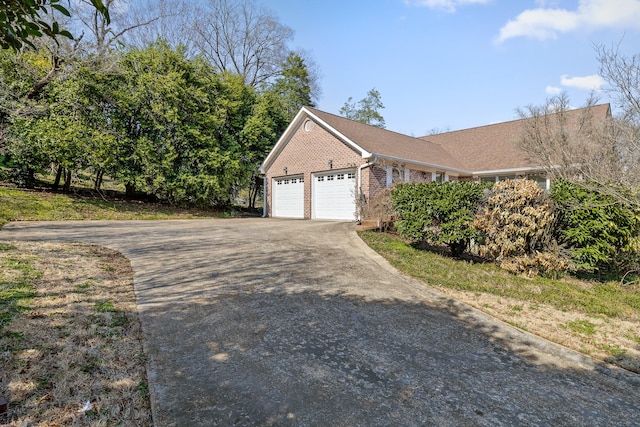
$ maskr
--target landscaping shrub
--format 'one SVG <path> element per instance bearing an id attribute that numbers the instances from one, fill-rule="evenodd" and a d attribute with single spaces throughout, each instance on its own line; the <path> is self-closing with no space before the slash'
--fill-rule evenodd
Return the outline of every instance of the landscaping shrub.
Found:
<path id="1" fill-rule="evenodd" d="M 481 234 L 480 254 L 496 260 L 503 268 L 516 273 L 555 275 L 567 269 L 568 265 L 559 252 L 553 237 L 553 232 L 556 220 L 553 203 L 535 181 L 522 179 L 499 181 L 488 192 L 482 208 L 475 218 L 473 225 Z"/>
<path id="2" fill-rule="evenodd" d="M 410 239 L 444 244 L 448 246 L 453 256 L 458 256 L 462 254 L 476 235 L 474 228 L 470 224 L 473 220 L 478 204 L 483 195 L 483 186 L 469 182 L 430 182 L 428 183 L 406 183 L 395 186 L 391 193 L 394 209 L 399 217 L 395 224 L 398 231 L 402 236 Z"/>
<path id="3" fill-rule="evenodd" d="M 610 196 L 564 180 L 559 180 L 552 183 L 551 196 L 557 204 L 558 220 L 557 235 L 558 241 L 569 249 L 575 269 L 590 272 L 602 272 L 608 270 L 621 270 L 637 266 L 638 260 L 637 239 L 640 232 L 640 212 Z"/>
<path id="4" fill-rule="evenodd" d="M 393 219 L 395 215 L 391 198 L 391 188 L 385 188 L 367 200 L 363 199 L 359 200 L 362 218 L 366 220 L 376 221 L 381 231 L 386 231 L 391 228 Z"/>

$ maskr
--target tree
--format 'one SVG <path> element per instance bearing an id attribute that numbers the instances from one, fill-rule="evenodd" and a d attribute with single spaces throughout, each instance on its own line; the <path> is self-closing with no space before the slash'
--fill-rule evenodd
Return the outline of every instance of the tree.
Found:
<path id="1" fill-rule="evenodd" d="M 621 54 L 617 47 L 608 48 L 597 44 L 596 49 L 601 75 L 607 83 L 606 90 L 612 95 L 619 113 L 607 118 L 593 117 L 596 100 L 592 97 L 583 109 L 573 112 L 566 94 L 550 99 L 542 106 L 530 106 L 518 112 L 521 118 L 526 119 L 520 143 L 520 147 L 546 167 L 549 175 L 554 178 L 563 178 L 614 197 L 618 202 L 640 206 L 640 55 L 626 56 Z"/>
<path id="2" fill-rule="evenodd" d="M 0 46 L 4 49 L 10 48 L 18 51 L 25 45 L 35 47 L 30 38 L 46 35 L 54 39 L 60 36 L 72 39 L 72 34 L 61 27 L 57 20 L 48 21 L 47 16 L 53 16 L 55 12 L 70 16 L 69 10 L 60 4 L 60 0 L 4 0 L 2 6 L 2 13 L 0 13 Z M 89 0 L 96 11 L 109 21 L 109 12 L 101 0 Z"/>
<path id="3" fill-rule="evenodd" d="M 293 36 L 293 30 L 279 22 L 277 18 L 267 10 L 261 8 L 252 0 L 208 0 L 204 7 L 197 7 L 192 29 L 194 34 L 191 41 L 198 52 L 220 71 L 238 73 L 247 85 L 255 87 L 267 82 L 280 73 L 281 66 L 289 52 L 287 45 Z"/>
<path id="4" fill-rule="evenodd" d="M 356 103 L 352 101 L 352 97 L 349 97 L 348 99 L 340 110 L 340 115 L 349 119 L 352 120 L 382 128 L 385 128 L 385 121 L 383 117 L 380 113 L 380 109 L 384 109 L 380 93 L 374 88 L 367 93 L 367 96 Z"/>
<path id="5" fill-rule="evenodd" d="M 312 91 L 310 77 L 304 59 L 298 54 L 291 52 L 282 66 L 282 70 L 273 87 L 274 91 L 280 99 L 287 116 L 290 121 L 297 113 L 301 107 L 306 106 L 315 107 L 312 97 Z"/>

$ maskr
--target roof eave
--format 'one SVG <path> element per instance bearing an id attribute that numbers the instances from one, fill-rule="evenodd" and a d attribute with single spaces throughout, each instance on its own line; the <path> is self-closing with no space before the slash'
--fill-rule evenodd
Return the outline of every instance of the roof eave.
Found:
<path id="1" fill-rule="evenodd" d="M 311 118 L 318 123 L 329 132 L 341 140 L 351 148 L 360 154 L 364 160 L 371 158 L 374 154 L 365 150 L 346 136 L 323 120 L 311 111 L 305 107 L 302 107 L 296 115 L 260 166 L 260 173 L 265 174 L 268 167 L 293 135 L 295 131 L 304 120 L 307 117 Z"/>
<path id="2" fill-rule="evenodd" d="M 452 172 L 456 172 L 462 174 L 469 175 L 473 173 L 466 170 L 448 166 L 433 163 L 423 162 L 391 156 L 377 153 L 373 153 L 379 158 L 401 163 L 410 164 L 425 167 L 431 168 L 444 171 Z"/>

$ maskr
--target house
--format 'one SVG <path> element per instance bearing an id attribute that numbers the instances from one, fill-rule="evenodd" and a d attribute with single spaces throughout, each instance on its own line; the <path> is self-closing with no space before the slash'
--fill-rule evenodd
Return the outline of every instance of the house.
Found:
<path id="1" fill-rule="evenodd" d="M 542 166 L 531 159 L 518 146 L 524 119 L 416 138 L 354 121 L 309 107 L 302 107 L 259 168 L 264 176 L 264 215 L 273 217 L 339 220 L 360 220 L 357 200 L 366 201 L 383 189 L 399 182 L 455 181 L 496 181 L 509 178 L 526 177 L 536 180 L 545 189 L 550 185 Z M 593 117 L 605 117 L 610 114 L 610 105 L 603 104 L 591 107 Z M 572 110 L 568 114 L 579 115 L 580 110 Z"/>

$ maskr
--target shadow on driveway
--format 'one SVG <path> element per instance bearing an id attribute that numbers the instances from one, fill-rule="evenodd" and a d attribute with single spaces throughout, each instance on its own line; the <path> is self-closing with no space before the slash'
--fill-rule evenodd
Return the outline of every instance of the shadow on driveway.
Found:
<path id="1" fill-rule="evenodd" d="M 0 233 L 2 240 L 75 240 L 108 246 L 119 250 L 131 260 L 149 364 L 148 368 L 155 424 L 159 426 L 258 425 L 330 425 L 334 426 L 415 425 L 636 425 L 640 415 L 639 377 L 594 364 L 589 359 L 506 325 L 444 297 L 418 282 L 401 276 L 360 241 L 350 224 L 307 221 L 249 219 L 140 222 L 19 223 L 7 226 Z"/>

